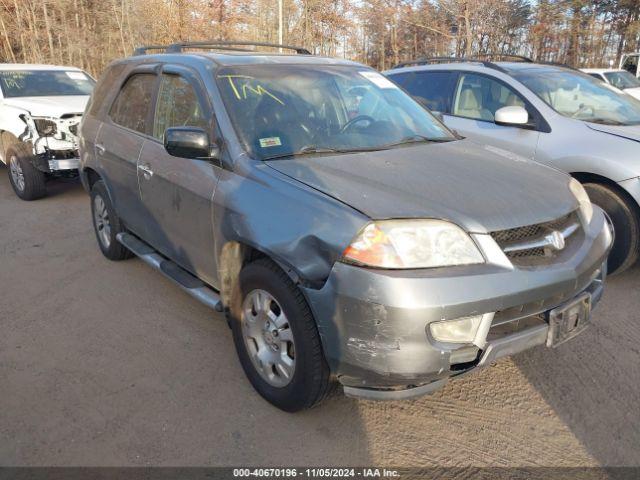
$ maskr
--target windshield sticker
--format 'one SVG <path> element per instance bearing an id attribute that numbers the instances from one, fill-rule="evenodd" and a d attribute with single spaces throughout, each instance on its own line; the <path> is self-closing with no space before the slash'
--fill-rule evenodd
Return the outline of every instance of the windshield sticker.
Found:
<path id="1" fill-rule="evenodd" d="M 68 77 L 73 80 L 86 80 L 86 77 L 84 73 L 75 71 L 67 71 L 65 72 Z"/>
<path id="2" fill-rule="evenodd" d="M 260 141 L 260 145 L 262 148 L 273 147 L 278 147 L 282 145 L 282 142 L 280 141 L 280 137 L 269 137 L 267 138 L 261 138 Z"/>
<path id="3" fill-rule="evenodd" d="M 256 80 L 252 77 L 243 75 L 221 75 L 220 78 L 226 78 L 228 81 L 234 93 L 235 97 L 239 100 L 248 99 L 248 93 L 259 96 L 266 95 L 270 97 L 279 103 L 284 106 L 284 102 L 257 82 L 254 87 L 250 83 Z"/>
<path id="4" fill-rule="evenodd" d="M 280 138 L 281 137 L 269 137 L 267 138 L 263 138 L 259 139 L 260 146 L 263 148 L 271 147 L 276 146 L 281 146 L 282 144 Z"/>
<path id="5" fill-rule="evenodd" d="M 398 87 L 384 76 L 376 72 L 370 71 L 360 71 L 359 74 L 373 83 L 380 88 L 385 89 L 397 89 Z"/>

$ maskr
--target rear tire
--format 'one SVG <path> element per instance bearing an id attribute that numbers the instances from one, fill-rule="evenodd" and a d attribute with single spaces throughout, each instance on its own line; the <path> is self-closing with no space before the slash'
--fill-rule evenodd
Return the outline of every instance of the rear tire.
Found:
<path id="1" fill-rule="evenodd" d="M 29 146 L 23 143 L 15 143 L 7 148 L 6 155 L 9 178 L 13 189 L 17 196 L 23 200 L 30 201 L 44 197 L 46 194 L 46 178 L 45 173 L 35 168 L 33 164 L 34 157 Z"/>
<path id="2" fill-rule="evenodd" d="M 620 273 L 632 266 L 637 260 L 640 253 L 640 222 L 634 205 L 620 192 L 606 185 L 595 183 L 585 183 L 584 187 L 593 203 L 602 208 L 610 216 L 615 232 L 615 239 L 607 264 L 609 274 Z"/>
<path id="3" fill-rule="evenodd" d="M 133 253 L 116 240 L 117 234 L 126 232 L 111 203 L 110 198 L 103 180 L 99 180 L 93 186 L 91 190 L 91 208 L 94 229 L 100 249 L 106 258 L 113 261 L 118 261 L 127 259 L 132 257 Z"/>
<path id="4" fill-rule="evenodd" d="M 240 273 L 239 282 L 231 298 L 230 307 L 231 326 L 237 352 L 244 371 L 256 391 L 264 398 L 275 406 L 287 412 L 294 412 L 310 408 L 320 403 L 331 390 L 330 372 L 324 356 L 316 324 L 307 302 L 298 288 L 278 266 L 268 259 L 262 258 L 245 266 Z M 279 365 L 284 355 L 288 365 L 293 358 L 293 368 Z M 280 371 L 286 371 L 281 376 Z"/>

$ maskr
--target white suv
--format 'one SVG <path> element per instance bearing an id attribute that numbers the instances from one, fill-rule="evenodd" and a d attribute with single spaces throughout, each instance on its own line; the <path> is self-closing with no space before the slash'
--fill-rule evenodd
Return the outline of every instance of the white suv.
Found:
<path id="1" fill-rule="evenodd" d="M 9 167 L 9 177 L 15 193 L 23 200 L 33 200 L 46 195 L 46 178 L 53 176 L 76 176 L 79 163 L 78 152 L 78 126 L 95 82 L 89 75 L 78 68 L 46 65 L 0 64 L 0 160 Z"/>

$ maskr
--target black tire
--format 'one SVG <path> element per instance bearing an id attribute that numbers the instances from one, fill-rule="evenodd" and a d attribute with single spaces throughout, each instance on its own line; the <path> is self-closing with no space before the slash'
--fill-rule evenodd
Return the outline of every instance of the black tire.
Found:
<path id="1" fill-rule="evenodd" d="M 615 238 L 613 247 L 608 260 L 607 266 L 609 274 L 620 273 L 627 269 L 637 261 L 640 250 L 640 223 L 636 208 L 624 194 L 609 186 L 596 183 L 585 183 L 584 187 L 593 203 L 603 209 L 610 216 L 615 232 Z"/>
<path id="2" fill-rule="evenodd" d="M 29 146 L 23 143 L 16 143 L 7 147 L 6 156 L 6 160 L 10 182 L 14 191 L 19 198 L 26 201 L 32 201 L 46 196 L 46 178 L 45 173 L 35 168 L 33 164 L 33 155 Z"/>
<path id="3" fill-rule="evenodd" d="M 238 284 L 232 296 L 230 304 L 230 318 L 234 341 L 239 358 L 246 375 L 257 392 L 273 405 L 287 412 L 294 412 L 310 408 L 323 401 L 331 390 L 330 372 L 324 356 L 320 338 L 314 318 L 302 293 L 286 274 L 275 263 L 263 257 L 247 265 L 241 271 Z M 264 290 L 273 297 L 286 315 L 295 345 L 295 367 L 292 378 L 287 385 L 280 387 L 273 386 L 264 379 L 253 364 L 243 334 L 242 306 L 246 295 L 257 289 Z"/>
<path id="4" fill-rule="evenodd" d="M 127 259 L 132 257 L 134 254 L 116 240 L 117 233 L 126 232 L 111 203 L 109 195 L 103 181 L 99 180 L 92 186 L 91 193 L 91 205 L 92 221 L 99 247 L 106 258 L 113 261 L 118 261 Z M 97 223 L 102 220 L 101 226 Z"/>

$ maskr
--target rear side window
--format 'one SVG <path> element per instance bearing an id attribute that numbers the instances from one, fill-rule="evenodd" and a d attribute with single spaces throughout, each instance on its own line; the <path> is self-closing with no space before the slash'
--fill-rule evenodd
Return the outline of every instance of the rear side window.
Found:
<path id="1" fill-rule="evenodd" d="M 389 77 L 404 89 L 413 97 L 434 112 L 449 113 L 450 109 L 450 100 L 455 78 L 457 74 L 454 72 L 437 71 L 431 72 L 418 71 L 396 74 Z"/>
<path id="2" fill-rule="evenodd" d="M 604 81 L 604 79 L 600 74 L 596 73 L 588 73 L 588 75 L 598 80 L 603 81 Z"/>
<path id="3" fill-rule="evenodd" d="M 115 100 L 110 110 L 109 115 L 114 123 L 138 132 L 146 133 L 147 129 L 147 120 L 156 76 L 152 74 L 135 74 L 129 78 L 123 86 Z"/>
<path id="4" fill-rule="evenodd" d="M 171 127 L 184 126 L 196 127 L 207 129 L 208 123 L 205 112 L 192 85 L 184 78 L 180 76 L 171 74 L 163 74 L 161 80 L 159 89 L 153 129 L 153 137 L 163 140 L 166 129 Z"/>

